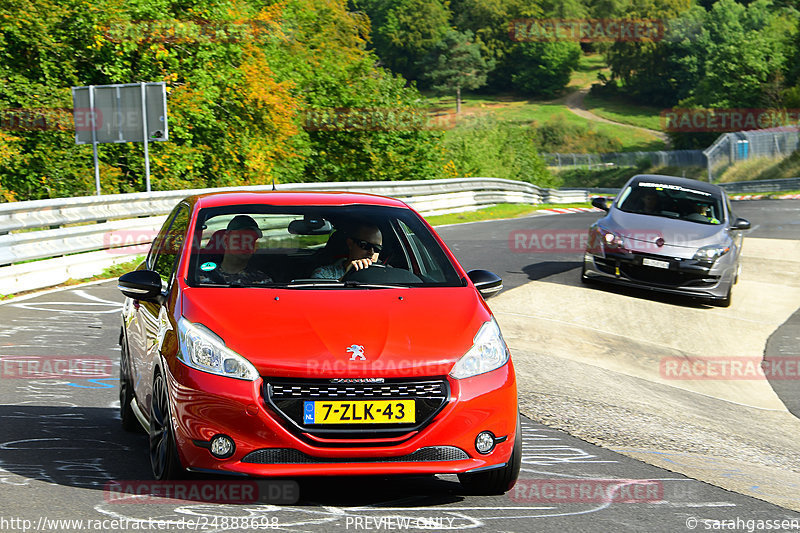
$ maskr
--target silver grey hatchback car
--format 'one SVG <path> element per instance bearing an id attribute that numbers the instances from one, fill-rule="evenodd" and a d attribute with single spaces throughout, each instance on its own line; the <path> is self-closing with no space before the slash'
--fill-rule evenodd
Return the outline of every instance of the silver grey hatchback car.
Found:
<path id="1" fill-rule="evenodd" d="M 594 198 L 592 205 L 608 212 L 590 227 L 581 278 L 584 283 L 595 280 L 702 298 L 725 308 L 730 305 L 732 286 L 738 281 L 743 232 L 751 227 L 749 221 L 734 216 L 724 190 L 717 186 L 690 179 L 656 175 L 637 175 L 630 179 L 611 204 L 604 198 Z"/>

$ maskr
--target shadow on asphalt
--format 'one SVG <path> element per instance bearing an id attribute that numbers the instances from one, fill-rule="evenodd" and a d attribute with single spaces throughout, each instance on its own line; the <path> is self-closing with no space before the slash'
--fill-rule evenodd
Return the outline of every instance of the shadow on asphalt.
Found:
<path id="1" fill-rule="evenodd" d="M 594 290 L 627 296 L 636 299 L 653 301 L 675 306 L 699 309 L 712 309 L 716 307 L 698 298 L 662 293 L 652 290 L 610 284 L 594 280 L 587 283 L 582 283 L 580 277 L 580 268 L 582 261 L 546 261 L 527 265 L 522 269 L 531 281 L 541 281 L 568 286 L 581 286 L 588 290 Z"/>
<path id="2" fill-rule="evenodd" d="M 4 429 L 0 450 L 0 481 L 12 485 L 28 485 L 34 480 L 61 485 L 102 491 L 104 501 L 120 498 L 119 485 L 145 491 L 140 494 L 164 497 L 164 485 L 153 482 L 148 455 L 148 438 L 146 434 L 125 432 L 121 427 L 117 409 L 107 408 L 13 405 L 0 405 L 0 423 Z M 325 476 L 324 465 L 320 465 L 320 476 L 295 478 L 299 485 L 300 501 L 291 505 L 334 506 L 359 506 L 391 503 L 394 507 L 434 506 L 462 502 L 467 494 L 453 476 L 451 480 L 433 476 L 361 476 L 357 477 Z M 216 483 L 241 482 L 244 478 L 220 475 L 187 474 L 184 482 L 191 483 L 206 480 Z M 216 501 L 210 502 L 199 494 L 193 499 L 189 493 L 187 499 L 209 503 L 231 503 Z"/>

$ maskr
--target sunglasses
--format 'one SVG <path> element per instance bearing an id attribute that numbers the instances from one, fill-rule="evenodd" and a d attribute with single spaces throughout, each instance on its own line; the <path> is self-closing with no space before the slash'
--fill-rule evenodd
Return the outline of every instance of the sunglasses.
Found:
<path id="1" fill-rule="evenodd" d="M 353 239 L 353 243 L 354 242 L 362 249 L 366 251 L 373 251 L 380 254 L 383 248 L 381 244 L 376 244 L 363 240 L 357 239 Z"/>

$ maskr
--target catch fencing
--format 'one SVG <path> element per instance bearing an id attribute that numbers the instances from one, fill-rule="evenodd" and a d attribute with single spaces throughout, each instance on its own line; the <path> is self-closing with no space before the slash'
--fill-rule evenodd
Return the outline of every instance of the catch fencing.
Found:
<path id="1" fill-rule="evenodd" d="M 706 158 L 702 150 L 674 150 L 672 151 L 646 151 L 590 154 L 556 153 L 548 153 L 540 154 L 548 167 L 561 169 L 575 167 L 597 169 L 620 167 L 634 167 L 645 163 L 651 166 L 676 166 L 680 167 L 695 166 L 706 166 Z"/>
<path id="2" fill-rule="evenodd" d="M 719 175 L 727 168 L 737 162 L 757 158 L 766 158 L 777 159 L 787 157 L 798 149 L 800 136 L 797 128 L 777 128 L 769 130 L 759 130 L 743 131 L 723 134 L 710 146 L 702 152 L 705 155 L 709 181 L 713 181 L 714 175 Z"/>

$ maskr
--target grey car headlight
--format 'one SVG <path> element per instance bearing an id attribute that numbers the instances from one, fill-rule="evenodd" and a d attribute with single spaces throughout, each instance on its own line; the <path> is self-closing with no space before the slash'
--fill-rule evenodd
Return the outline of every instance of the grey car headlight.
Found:
<path id="1" fill-rule="evenodd" d="M 213 374 L 244 380 L 253 381 L 259 376 L 258 372 L 251 362 L 235 352 L 226 347 L 222 339 L 203 325 L 193 323 L 181 316 L 178 325 L 180 348 L 179 359 L 192 368 Z"/>
<path id="2" fill-rule="evenodd" d="M 730 250 L 730 246 L 712 245 L 701 247 L 695 254 L 694 257 L 695 260 L 706 262 L 713 262 Z"/>
<path id="3" fill-rule="evenodd" d="M 483 324 L 473 339 L 473 345 L 455 364 L 449 375 L 456 379 L 464 379 L 488 372 L 499 368 L 508 362 L 510 355 L 499 328 L 494 318 Z"/>
<path id="4" fill-rule="evenodd" d="M 597 225 L 597 233 L 604 247 L 610 249 L 625 249 L 625 241 L 623 236 Z"/>

